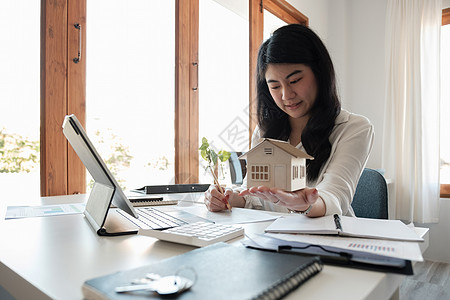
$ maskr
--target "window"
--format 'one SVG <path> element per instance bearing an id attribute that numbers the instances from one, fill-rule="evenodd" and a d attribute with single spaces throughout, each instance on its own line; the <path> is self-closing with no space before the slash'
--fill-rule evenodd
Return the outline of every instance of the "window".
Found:
<path id="1" fill-rule="evenodd" d="M 292 174 L 292 179 L 298 179 L 299 177 L 299 166 L 292 166 L 293 169 Z"/>
<path id="2" fill-rule="evenodd" d="M 163 156 L 149 151 L 150 155 L 139 155 L 134 144 L 126 141 L 130 136 L 121 134 L 116 137 L 128 157 L 130 166 L 143 157 L 159 160 L 154 164 L 142 159 L 140 165 L 143 169 L 168 164 L 172 169 L 159 179 L 165 183 L 172 172 L 175 183 L 199 182 L 199 134 L 209 135 L 208 128 L 211 122 L 202 119 L 212 111 L 200 111 L 199 102 L 210 103 L 214 111 L 224 101 L 232 100 L 239 104 L 236 114 L 222 127 L 225 131 L 237 116 L 242 123 L 239 132 L 247 126 L 248 141 L 239 140 L 239 147 L 246 147 L 256 124 L 254 84 L 257 51 L 263 39 L 264 9 L 287 23 L 307 23 L 308 19 L 285 0 L 248 0 L 244 1 L 204 0 L 178 0 L 154 2 L 117 0 L 104 2 L 100 12 L 94 8 L 95 3 L 84 1 L 69 1 L 61 5 L 55 5 L 51 2 L 41 1 L 41 87 L 40 91 L 41 105 L 41 196 L 84 193 L 86 188 L 85 169 L 61 132 L 61 125 L 65 115 L 74 113 L 85 126 L 91 137 L 101 134 L 117 134 L 123 122 L 118 118 L 131 113 L 124 108 L 127 103 L 108 105 L 114 99 L 137 100 L 147 102 L 135 108 L 134 114 L 149 109 L 143 105 L 156 97 L 151 97 L 146 93 L 160 93 L 151 88 L 152 71 L 156 69 L 174 88 L 158 99 L 167 115 L 160 121 L 146 120 L 158 124 L 157 130 L 153 130 L 152 134 L 166 133 L 165 137 L 173 136 L 172 142 L 163 142 L 167 147 Z M 215 73 L 203 68 L 199 57 L 199 46 L 204 38 L 211 38 L 210 32 L 236 25 L 239 30 L 233 29 L 236 34 L 221 40 L 239 45 L 244 53 L 235 54 L 229 49 L 228 55 L 235 55 L 231 61 L 248 68 L 234 70 L 239 77 L 239 91 L 222 97 L 229 88 L 229 84 L 225 83 L 226 90 L 207 91 L 207 86 L 214 83 L 210 76 Z M 155 51 L 160 49 L 173 53 L 151 52 L 163 55 L 170 54 L 173 58 L 172 64 L 162 58 L 163 69 L 159 64 L 159 57 L 142 57 L 142 51 Z M 212 16 L 199 16 L 200 6 L 207 14 L 217 11 L 224 13 L 223 24 L 212 23 Z M 143 124 L 137 121 L 133 126 L 141 133 L 137 139 L 145 140 L 148 133 Z M 90 36 L 89 26 L 103 26 L 103 33 Z M 160 36 L 166 30 L 171 30 L 173 47 Z M 160 15 L 169 16 L 156 30 L 153 21 Z M 242 2 L 248 4 L 244 15 L 237 13 L 233 5 L 242 6 Z M 98 49 L 100 40 L 107 40 L 108 48 Z M 151 36 L 153 48 L 140 43 L 149 40 L 146 33 Z M 213 50 L 202 54 L 205 60 L 213 56 Z M 129 77 L 134 71 L 144 71 L 142 76 Z M 106 116 L 116 115 L 116 122 L 108 121 Z M 151 184 L 150 179 L 142 175 L 142 183 Z M 77 64 L 72 60 L 81 52 L 81 59 Z M 127 188 L 134 188 L 139 183 L 125 184 Z M 152 114 L 160 114 L 158 105 L 150 107 L 157 111 Z M 111 17 L 116 7 L 120 8 L 117 16 Z M 95 105 L 100 98 L 103 107 Z M 218 143 L 220 138 L 208 137 Z M 137 92 L 136 96 L 130 96 L 129 92 Z M 229 66 L 223 64 L 215 67 L 221 68 Z M 245 36 L 250 43 L 244 45 Z M 103 19 L 102 25 L 94 23 Z M 90 45 L 86 48 L 87 35 Z M 95 18 L 87 17 L 87 11 Z M 140 63 L 141 70 L 137 66 L 137 59 Z M 150 150 L 153 145 L 145 144 Z M 124 174 L 117 177 L 129 178 Z M 174 157 L 172 166 L 170 157 Z M 199 41 L 199 31 L 202 37 Z"/>
<path id="3" fill-rule="evenodd" d="M 252 180 L 267 181 L 269 181 L 269 166 L 267 165 L 252 165 L 250 175 Z"/>
<path id="4" fill-rule="evenodd" d="M 441 197 L 450 198 L 450 138 L 446 129 L 450 127 L 450 121 L 447 117 L 450 113 L 450 88 L 448 84 L 450 80 L 450 8 L 448 8 L 443 10 L 442 26 L 441 33 L 441 110 L 440 139 L 441 143 L 440 150 L 441 155 L 440 159 L 441 163 L 440 173 L 441 193 L 440 191 Z"/>
<path id="5" fill-rule="evenodd" d="M 87 43 L 86 56 L 89 58 L 86 63 L 86 127 L 88 134 L 121 186 L 127 189 L 137 188 L 150 184 L 167 184 L 175 182 L 174 163 L 175 61 L 175 1 L 159 1 L 153 2 L 145 0 L 130 1 L 124 0 L 115 0 L 113 6 L 109 0 L 87 1 Z"/>
<path id="6" fill-rule="evenodd" d="M 5 199 L 16 194 L 25 187 L 28 195 L 38 195 L 40 187 L 39 182 L 39 163 L 40 157 L 39 146 L 39 95 L 40 89 L 39 85 L 40 41 L 40 1 L 34 1 L 25 3 L 18 1 L 0 1 L 0 38 L 2 45 L 0 49 L 0 97 L 1 101 L 0 118 L 0 189 Z"/>
<path id="7" fill-rule="evenodd" d="M 273 148 L 271 147 L 264 147 L 264 154 L 267 155 L 272 155 L 273 153 Z"/>
<path id="8" fill-rule="evenodd" d="M 268 39 L 275 30 L 285 25 L 287 25 L 287 23 L 270 12 L 266 10 L 264 10 L 264 40 Z"/>
<path id="9" fill-rule="evenodd" d="M 293 170 L 292 174 L 292 179 L 300 179 L 304 178 L 306 174 L 305 173 L 305 166 L 301 165 L 294 165 L 296 166 L 292 166 Z"/>
<path id="10" fill-rule="evenodd" d="M 85 168 L 67 142 L 61 131 L 61 125 L 65 115 L 74 113 L 84 126 L 86 122 L 86 88 L 86 52 L 86 1 L 72 1 L 59 6 L 46 1 L 42 3 L 41 34 L 41 196 L 48 196 L 86 192 Z M 174 126 L 175 183 L 198 182 L 197 177 L 192 175 L 198 173 L 198 160 L 192 154 L 198 155 L 198 114 L 195 107 L 198 102 L 191 90 L 191 80 L 194 68 L 190 63 L 196 60 L 196 34 L 199 25 L 193 20 L 198 14 L 198 2 L 194 0 L 175 1 L 173 27 L 175 38 L 174 61 L 175 77 L 170 79 L 175 88 L 175 99 L 167 100 L 174 103 L 174 117 L 171 122 Z M 81 51 L 81 59 L 77 64 L 72 60 Z M 107 52 L 114 52 L 116 44 L 110 44 Z M 110 2 L 103 7 L 107 12 L 109 6 L 118 4 L 115 2 Z M 117 17 L 114 23 L 116 27 L 121 25 L 121 18 Z M 111 64 L 116 63 L 116 59 L 125 59 L 115 55 Z M 120 106 L 114 113 L 121 115 Z M 74 28 L 74 24 L 79 24 L 79 28 Z M 156 129 L 162 131 L 161 125 Z M 167 16 L 166 11 L 162 15 Z M 145 139 L 145 135 L 139 138 Z"/>
<path id="11" fill-rule="evenodd" d="M 249 44 L 248 1 L 199 0 L 199 87 L 198 91 L 199 101 L 199 138 L 205 137 L 210 141 L 212 149 L 221 149 L 236 152 L 245 152 L 249 149 L 248 134 L 248 96 L 249 92 L 248 75 L 248 54 Z M 200 170 L 200 180 L 204 182 L 211 182 L 211 175 L 205 170 L 206 164 L 201 158 L 199 163 L 204 166 Z"/>

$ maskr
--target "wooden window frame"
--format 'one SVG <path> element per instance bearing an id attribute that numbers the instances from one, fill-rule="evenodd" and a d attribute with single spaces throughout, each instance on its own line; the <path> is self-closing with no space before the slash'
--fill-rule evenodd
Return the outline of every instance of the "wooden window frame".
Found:
<path id="1" fill-rule="evenodd" d="M 49 0 L 41 0 L 41 61 L 40 88 L 41 161 L 40 165 L 41 187 L 41 196 L 48 196 L 84 193 L 86 188 L 86 175 L 85 168 L 63 135 L 61 127 L 65 114 L 75 114 L 84 127 L 86 120 L 86 65 L 84 57 L 86 41 L 86 0 L 62 0 L 57 2 Z M 199 113 L 198 76 L 198 50 L 199 4 L 198 0 L 176 0 L 175 48 L 175 183 L 195 183 L 199 181 L 198 174 L 199 167 L 198 156 Z M 288 23 L 300 23 L 308 25 L 308 19 L 285 0 L 249 0 L 249 60 L 249 91 L 249 140 L 258 120 L 253 117 L 256 111 L 255 100 L 255 75 L 257 51 L 263 39 L 263 10 L 265 9 Z M 82 54 L 80 62 L 74 63 L 73 58 L 77 56 L 79 41 L 79 30 L 73 26 L 77 23 L 81 25 L 81 36 Z"/>
<path id="2" fill-rule="evenodd" d="M 450 184 L 440 184 L 440 197 L 443 198 L 450 198 Z M 442 26 L 449 25 L 450 23 L 450 8 L 447 8 L 442 10 Z"/>
<path id="3" fill-rule="evenodd" d="M 199 179 L 198 176 L 199 170 L 198 151 L 199 145 L 198 141 L 199 129 L 198 63 L 199 17 L 199 0 L 176 0 L 176 45 L 175 95 L 175 183 L 198 183 Z"/>
<path id="4" fill-rule="evenodd" d="M 86 63 L 83 56 L 77 64 L 72 59 L 77 57 L 79 41 L 79 30 L 75 28 L 73 24 L 80 23 L 82 32 L 81 53 L 85 53 L 86 0 L 72 1 L 67 0 L 59 1 L 41 0 L 41 56 L 40 91 L 41 103 L 40 107 L 41 145 L 40 157 L 41 196 L 61 195 L 81 193 L 85 191 L 86 184 L 85 169 L 75 153 L 68 143 L 62 132 L 62 124 L 65 114 L 75 114 L 82 124 L 85 125 L 85 97 L 86 93 L 85 74 Z"/>
<path id="5" fill-rule="evenodd" d="M 83 58 L 86 50 L 86 0 L 77 1 L 67 0 L 56 2 L 48 0 L 41 0 L 41 139 L 41 161 L 40 165 L 41 187 L 41 196 L 49 196 L 84 193 L 86 189 L 86 175 L 85 168 L 63 135 L 61 127 L 65 115 L 74 113 L 84 127 L 86 122 L 86 64 Z M 198 94 L 195 88 L 197 84 L 198 50 L 198 0 L 176 0 L 176 66 L 175 75 L 176 79 L 175 92 L 176 96 L 175 103 L 175 163 L 176 183 L 198 182 Z M 74 26 L 75 23 L 80 23 L 82 32 L 82 54 L 80 62 L 74 64 L 73 59 L 77 55 L 79 32 Z"/>
<path id="6" fill-rule="evenodd" d="M 450 8 L 447 8 L 442 10 L 442 26 L 450 24 Z"/>

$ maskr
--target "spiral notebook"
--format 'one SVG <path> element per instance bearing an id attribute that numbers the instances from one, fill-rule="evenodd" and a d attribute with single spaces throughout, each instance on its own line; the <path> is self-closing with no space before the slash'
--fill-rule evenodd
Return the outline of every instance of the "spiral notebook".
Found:
<path id="1" fill-rule="evenodd" d="M 85 299 L 149 299 L 150 295 L 156 297 L 152 292 L 119 294 L 113 290 L 118 286 L 129 285 L 134 279 L 143 277 L 148 273 L 154 273 L 164 276 L 174 275 L 181 267 L 188 267 L 193 269 L 198 277 L 190 290 L 177 295 L 177 299 L 280 299 L 287 295 L 322 270 L 323 266 L 321 260 L 317 257 L 286 254 L 263 251 L 237 246 L 232 246 L 225 243 L 217 243 L 206 247 L 196 249 L 178 256 L 167 259 L 157 263 L 88 280 L 83 284 L 82 291 Z"/>

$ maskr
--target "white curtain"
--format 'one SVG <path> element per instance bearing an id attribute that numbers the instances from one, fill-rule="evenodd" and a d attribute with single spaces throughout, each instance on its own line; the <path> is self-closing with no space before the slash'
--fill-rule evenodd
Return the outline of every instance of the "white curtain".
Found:
<path id="1" fill-rule="evenodd" d="M 439 214 L 439 140 L 440 34 L 442 15 L 441 0 L 388 0 L 386 14 L 386 97 L 382 164 L 388 178 L 393 179 L 394 190 L 389 199 L 395 201 L 395 214 L 392 218 L 423 223 L 437 223 Z"/>

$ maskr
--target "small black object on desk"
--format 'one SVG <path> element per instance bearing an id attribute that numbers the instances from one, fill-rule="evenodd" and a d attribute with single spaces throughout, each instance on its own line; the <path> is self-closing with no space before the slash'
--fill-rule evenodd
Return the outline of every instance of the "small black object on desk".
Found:
<path id="1" fill-rule="evenodd" d="M 132 191 L 141 193 L 146 194 L 156 194 L 179 193 L 184 193 L 201 192 L 205 192 L 209 188 L 210 184 L 173 184 L 171 185 L 155 185 L 145 186 L 141 188 L 132 190 Z"/>

